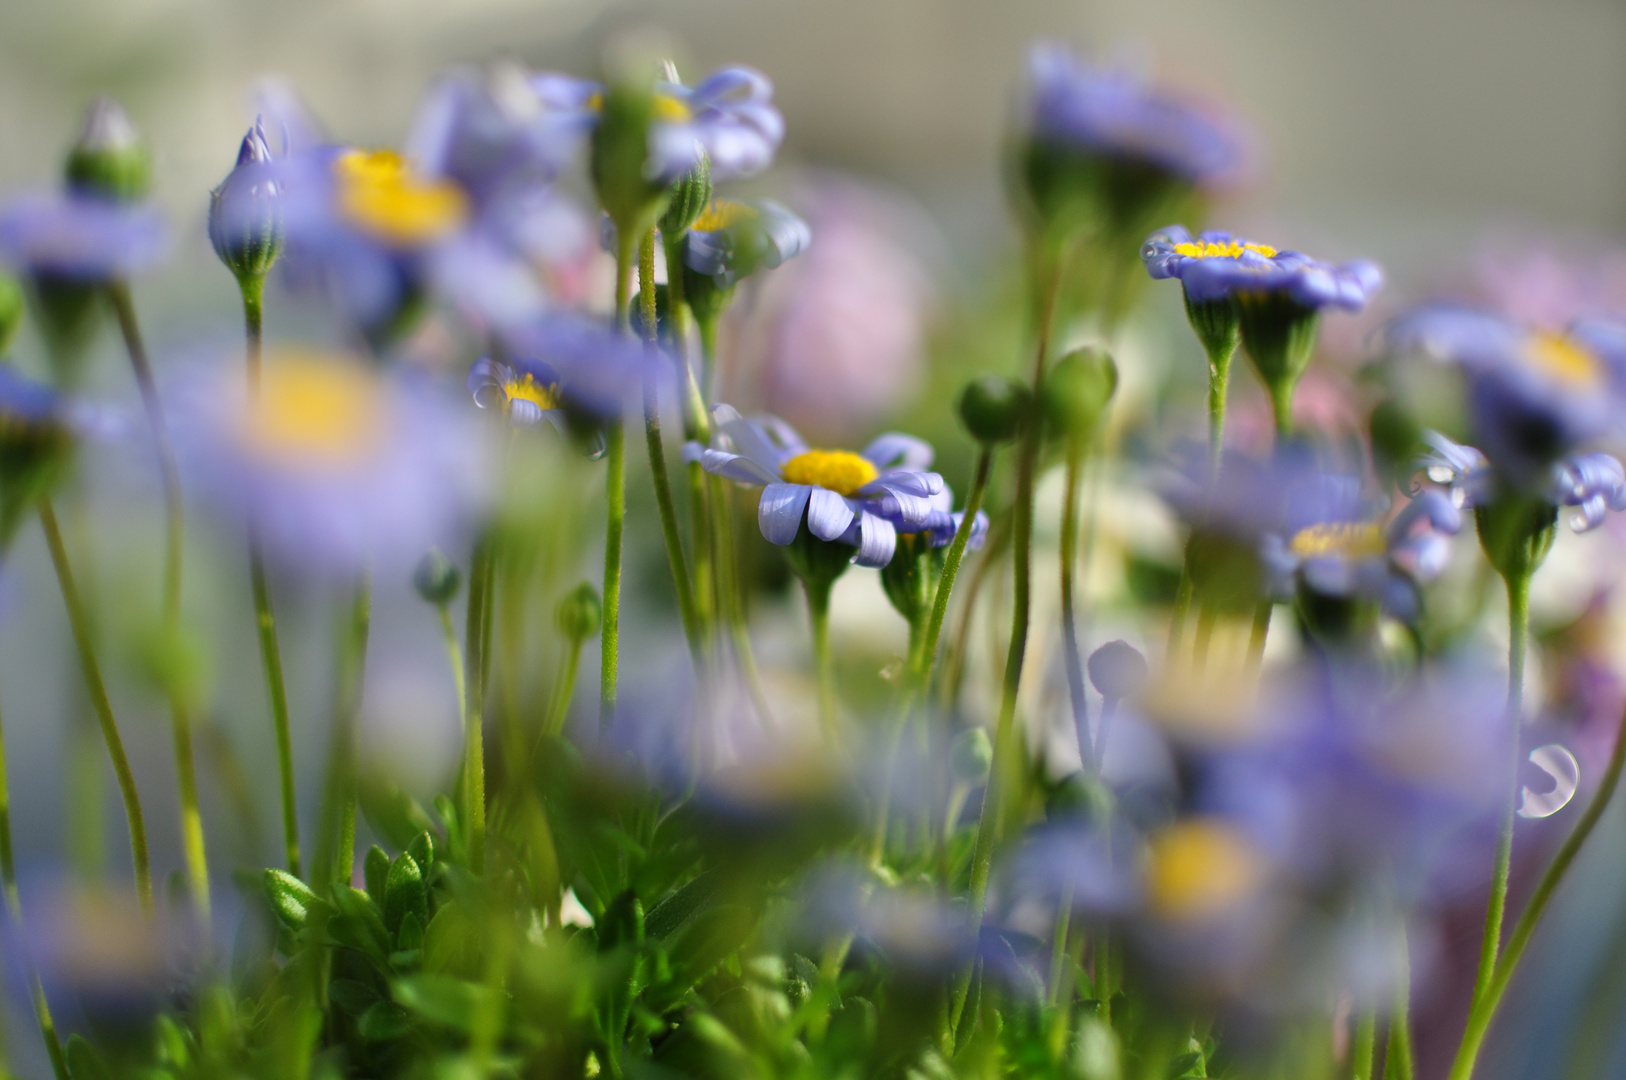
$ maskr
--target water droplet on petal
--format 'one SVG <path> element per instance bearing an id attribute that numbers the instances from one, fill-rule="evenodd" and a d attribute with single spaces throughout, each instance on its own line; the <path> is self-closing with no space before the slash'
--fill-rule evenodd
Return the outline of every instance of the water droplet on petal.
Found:
<path id="1" fill-rule="evenodd" d="M 1561 744 L 1547 744 L 1532 751 L 1529 756 L 1530 762 L 1552 778 L 1553 788 L 1539 794 L 1526 785 L 1521 788 L 1521 803 L 1517 812 L 1519 816 L 1528 819 L 1546 818 L 1563 809 L 1575 795 L 1579 780 L 1579 769 L 1575 757 Z"/>
<path id="2" fill-rule="evenodd" d="M 1438 484 L 1445 484 L 1451 482 L 1455 472 L 1448 465 L 1432 465 L 1427 468 L 1427 475 L 1430 480 Z"/>

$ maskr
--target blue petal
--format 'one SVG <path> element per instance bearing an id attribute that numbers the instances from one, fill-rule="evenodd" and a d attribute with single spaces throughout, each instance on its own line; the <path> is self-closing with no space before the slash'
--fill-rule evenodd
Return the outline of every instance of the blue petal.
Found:
<path id="1" fill-rule="evenodd" d="M 757 485 L 769 485 L 777 483 L 779 479 L 778 473 L 766 469 L 751 459 L 744 456 L 707 448 L 701 454 L 699 460 L 705 470 L 716 475 L 742 483 Z"/>
<path id="2" fill-rule="evenodd" d="M 891 522 L 865 510 L 860 518 L 860 538 L 859 553 L 854 561 L 857 565 L 872 568 L 884 567 L 891 561 L 896 545 L 896 531 Z"/>
<path id="3" fill-rule="evenodd" d="M 828 541 L 836 540 L 844 534 L 855 517 L 854 511 L 845 498 L 831 490 L 816 486 L 811 489 L 811 494 L 807 506 L 807 519 L 809 531 L 820 539 Z"/>
<path id="4" fill-rule="evenodd" d="M 793 542 L 800 528 L 800 524 L 812 490 L 809 486 L 800 484 L 774 483 L 763 488 L 758 511 L 759 527 L 765 539 L 777 545 L 784 546 Z"/>
<path id="5" fill-rule="evenodd" d="M 895 469 L 924 470 L 930 467 L 934 458 L 934 452 L 931 446 L 923 440 L 897 432 L 889 432 L 878 437 L 865 447 L 861 454 L 883 472 Z"/>

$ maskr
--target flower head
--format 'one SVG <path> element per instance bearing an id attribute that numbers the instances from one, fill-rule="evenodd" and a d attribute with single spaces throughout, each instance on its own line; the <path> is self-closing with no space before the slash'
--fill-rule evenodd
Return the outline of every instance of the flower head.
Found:
<path id="1" fill-rule="evenodd" d="M 251 515 L 269 553 L 291 567 L 317 571 L 355 571 L 366 565 L 409 569 L 427 548 L 455 546 L 487 494 L 483 442 L 467 414 L 414 378 L 383 375 L 346 356 L 302 351 L 268 355 L 257 396 L 246 395 L 240 375 L 223 366 L 193 373 L 173 394 L 178 449 L 200 492 L 232 521 L 245 522 Z"/>
<path id="2" fill-rule="evenodd" d="M 207 232 L 216 254 L 241 281 L 263 277 L 282 250 L 282 236 L 278 180 L 269 167 L 273 159 L 261 119 L 257 120 L 242 141 L 235 168 L 211 193 Z"/>
<path id="3" fill-rule="evenodd" d="M 772 84 L 762 73 L 743 66 L 721 68 L 691 89 L 668 79 L 656 81 L 654 117 L 648 139 L 647 177 L 667 184 L 695 168 L 703 157 L 708 158 L 713 179 L 719 181 L 748 177 L 767 169 L 784 135 L 784 120 L 772 101 Z"/>
<path id="4" fill-rule="evenodd" d="M 466 386 L 480 408 L 502 410 L 508 422 L 516 426 L 533 427 L 546 422 L 558 429 L 563 423 L 562 400 L 557 372 L 545 364 L 520 362 L 511 365 L 486 357 L 476 361 L 469 373 Z"/>
<path id="5" fill-rule="evenodd" d="M 63 193 L 35 193 L 12 199 L 0 213 L 0 258 L 21 272 L 93 284 L 144 272 L 160 262 L 169 248 L 167 231 L 157 210 L 147 205 L 118 203 L 92 196 Z"/>
<path id="6" fill-rule="evenodd" d="M 917 532 L 928 528 L 934 509 L 932 498 L 945 490 L 941 476 L 927 470 L 934 454 L 921 440 L 894 432 L 878 437 L 860 453 L 809 448 L 791 427 L 773 416 L 747 420 L 727 405 L 714 409 L 719 445 L 704 449 L 694 446 L 687 453 L 698 457 L 706 471 L 743 483 L 764 486 L 758 513 L 762 535 L 777 546 L 791 545 L 805 520 L 810 533 L 822 541 L 838 541 L 860 548 L 854 560 L 860 566 L 879 567 L 891 562 L 896 540 L 895 518 Z"/>
<path id="7" fill-rule="evenodd" d="M 745 202 L 715 198 L 705 211 L 689 226 L 684 249 L 684 264 L 689 270 L 709 278 L 720 288 L 730 287 L 759 268 L 774 269 L 803 252 L 811 242 L 811 232 L 806 222 L 782 205 L 772 200 Z"/>
<path id="8" fill-rule="evenodd" d="M 1334 266 L 1293 251 L 1284 251 L 1218 231 L 1206 231 L 1194 238 L 1184 227 L 1175 225 L 1151 235 L 1142 247 L 1142 258 L 1152 279 L 1178 278 L 1182 282 L 1188 301 L 1200 303 L 1241 295 L 1272 293 L 1284 295 L 1301 307 L 1315 309 L 1332 306 L 1359 312 L 1382 284 L 1381 270 L 1371 261 L 1361 260 Z"/>
<path id="9" fill-rule="evenodd" d="M 1564 335 L 1530 328 L 1492 312 L 1455 305 L 1434 305 L 1403 316 L 1388 328 L 1388 342 L 1394 350 L 1424 353 L 1455 365 L 1464 376 L 1470 441 L 1490 459 L 1502 481 L 1515 488 L 1547 488 L 1552 466 L 1594 441 L 1620 429 L 1620 411 L 1626 400 L 1626 325 L 1603 319 L 1577 320 Z"/>
<path id="10" fill-rule="evenodd" d="M 1579 534 L 1601 525 L 1608 511 L 1626 511 L 1626 471 L 1619 460 L 1611 454 L 1596 452 L 1572 456 L 1552 465 L 1533 492 L 1552 505 L 1577 508 L 1569 519 L 1570 528 Z M 1475 448 L 1456 443 L 1437 432 L 1429 431 L 1423 436 L 1429 448 L 1416 462 L 1416 470 L 1423 473 L 1429 480 L 1446 488 L 1448 500 L 1457 508 L 1468 509 L 1491 505 L 1498 495 L 1498 484 L 1491 462 Z"/>

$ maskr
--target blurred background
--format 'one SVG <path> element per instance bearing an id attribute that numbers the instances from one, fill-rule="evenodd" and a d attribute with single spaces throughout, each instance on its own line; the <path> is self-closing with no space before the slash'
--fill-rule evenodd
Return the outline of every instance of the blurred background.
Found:
<path id="1" fill-rule="evenodd" d="M 1015 245 L 1000 185 L 1000 156 L 1028 42 L 1051 36 L 1227 106 L 1251 129 L 1256 153 L 1247 178 L 1216 207 L 1211 223 L 1331 259 L 1370 256 L 1390 274 L 1384 304 L 1360 320 L 1331 320 L 1327 350 L 1357 356 L 1365 334 L 1403 299 L 1469 287 L 1516 292 L 1527 304 L 1617 306 L 1626 298 L 1626 262 L 1611 253 L 1626 224 L 1626 7 L 1610 0 L 1375 0 L 1357 4 L 1287 0 L 890 0 L 715 0 L 646 4 L 569 0 L 70 0 L 0 5 L 0 192 L 50 185 L 94 95 L 121 99 L 155 150 L 155 193 L 177 233 L 173 258 L 136 293 L 161 359 L 236 328 L 236 293 L 203 236 L 208 190 L 228 171 L 253 110 L 252 86 L 266 74 L 285 78 L 340 140 L 398 146 L 425 86 L 446 66 L 505 60 L 592 76 L 607 50 L 656 41 L 692 80 L 721 63 L 749 63 L 772 77 L 789 132 L 776 171 L 756 184 L 810 217 L 816 242 L 797 272 L 753 299 L 766 316 L 737 328 L 753 396 L 815 433 L 860 439 L 901 417 L 948 433 L 947 394 L 968 364 L 1001 370 L 1012 364 L 1016 336 L 955 334 L 956 318 L 1007 290 Z M 122 866 L 123 822 L 93 755 L 88 781 L 70 783 L 70 717 L 83 712 L 64 623 L 36 530 L 26 530 L 0 584 L 0 669 L 20 857 L 38 879 L 56 872 L 84 791 L 106 793 L 108 858 Z M 1626 1013 L 1626 990 L 1608 972 L 1626 969 L 1626 885 L 1616 853 L 1626 844 L 1626 814 L 1615 812 L 1593 844 L 1529 962 L 1481 1075 L 1541 1078 L 1582 1068 L 1563 1051 L 1577 1023 L 1614 1031 Z M 245 789 L 272 807 L 273 761 L 242 575 L 234 564 L 188 572 L 211 611 L 195 612 L 217 654 L 219 722 L 244 766 Z M 433 625 L 404 587 L 381 593 L 370 680 L 395 732 L 417 722 L 424 738 L 399 740 L 429 764 L 451 754 L 450 704 Z M 320 775 L 330 606 L 324 597 L 293 595 L 283 603 L 302 777 Z M 115 670 L 115 691 L 145 791 L 158 865 L 179 865 L 166 723 L 155 698 Z M 148 591 L 157 527 L 144 512 L 82 523 L 83 541 L 96 552 L 94 589 Z M 1139 341 L 1154 363 L 1196 358 L 1171 291 L 1159 290 Z M 143 506 L 151 495 L 128 462 L 106 461 L 84 481 L 101 499 Z M 224 785 L 207 781 L 212 851 L 231 833 Z M 110 360 L 98 366 L 106 394 L 129 398 L 125 369 Z M 941 445 L 946 474 L 963 475 L 967 448 Z M 790 289 L 821 299 L 818 318 L 787 306 Z M 296 321 L 273 299 L 268 323 L 273 336 Z M 1575 1075 L 1622 1075 L 1626 1058 L 1614 1060 Z M 38 343 L 24 338 L 18 362 L 38 365 Z"/>

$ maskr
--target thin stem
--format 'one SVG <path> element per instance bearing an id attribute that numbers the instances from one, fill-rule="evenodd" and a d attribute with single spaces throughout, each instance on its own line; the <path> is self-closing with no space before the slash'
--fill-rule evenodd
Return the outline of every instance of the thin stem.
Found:
<path id="1" fill-rule="evenodd" d="M 465 638 L 467 705 L 465 711 L 465 742 L 463 768 L 464 820 L 471 870 L 477 874 L 483 871 L 486 824 L 483 724 L 486 678 L 486 654 L 495 563 L 492 541 L 488 533 L 476 541 L 472 554 Z"/>
<path id="2" fill-rule="evenodd" d="M 183 846 L 191 900 L 203 925 L 207 927 L 210 917 L 210 896 L 204 835 L 199 804 L 189 711 L 176 694 L 177 698 L 172 705 L 172 735 L 177 774 L 177 784 L 180 806 Z"/>
<path id="3" fill-rule="evenodd" d="M 1030 422 L 1024 426 L 1019 455 L 1013 529 L 1014 569 L 1012 632 L 1006 662 L 1002 698 L 993 747 L 993 759 L 985 791 L 971 873 L 968 917 L 974 932 L 980 931 L 994 846 L 1002 827 L 1006 783 L 1014 749 L 1014 721 L 1025 656 L 1030 617 L 1031 540 L 1035 478 L 1042 425 Z M 1034 254 L 1037 334 L 1032 381 L 1033 400 L 1041 400 L 1052 324 L 1060 280 L 1058 260 L 1039 249 Z M 969 971 L 956 986 L 950 1019 L 957 1029 L 969 989 Z"/>
<path id="4" fill-rule="evenodd" d="M 541 735 L 554 738 L 562 731 L 573 696 L 582 643 L 579 639 L 572 638 L 567 643 L 542 729 Z"/>
<path id="5" fill-rule="evenodd" d="M 1404 928 L 1402 926 L 1398 954 L 1398 965 L 1395 997 L 1389 1021 L 1388 1039 L 1385 1053 L 1384 1080 L 1413 1080 L 1414 1065 L 1411 1041 L 1410 1010 L 1410 978 L 1409 949 Z"/>
<path id="6" fill-rule="evenodd" d="M 358 791 L 357 730 L 362 698 L 371 613 L 371 576 L 364 570 L 356 584 L 340 631 L 323 824 L 313 870 L 313 887 L 322 895 L 333 882 L 349 883 L 353 875 Z"/>
<path id="7" fill-rule="evenodd" d="M 1450 1074 L 1450 1080 L 1467 1080 L 1472 1075 L 1475 1059 L 1501 1000 L 1535 929 L 1554 893 L 1613 796 L 1626 761 L 1626 713 L 1623 713 L 1612 754 L 1605 772 L 1590 802 L 1543 875 L 1508 939 L 1506 950 L 1497 962 L 1493 975 L 1482 998 L 1472 1007 L 1466 1031 Z"/>
<path id="8" fill-rule="evenodd" d="M 617 690 L 622 539 L 625 513 L 625 434 L 623 421 L 619 416 L 608 422 L 605 433 L 606 487 L 607 516 L 602 595 L 603 612 L 601 634 L 600 723 L 601 734 L 607 734 L 615 714 Z M 622 333 L 630 333 L 630 280 L 636 237 L 618 221 L 615 292 L 615 318 Z"/>
<path id="9" fill-rule="evenodd" d="M 1075 566 L 1077 558 L 1079 505 L 1078 491 L 1085 446 L 1082 438 L 1069 439 L 1066 463 L 1065 491 L 1060 541 L 1061 613 L 1064 642 L 1064 662 L 1075 731 L 1082 766 L 1087 770 L 1091 763 L 1088 706 L 1083 665 L 1077 631 L 1075 607 Z"/>
<path id="10" fill-rule="evenodd" d="M 676 591 L 682 624 L 696 667 L 703 663 L 703 647 L 693 588 L 686 563 L 666 461 L 660 421 L 658 385 L 652 373 L 645 379 L 645 433 L 655 494 L 665 548 Z M 654 276 L 654 234 L 652 230 L 645 234 L 640 245 L 639 265 L 642 320 L 646 345 L 652 352 L 656 347 L 656 300 Z"/>
<path id="11" fill-rule="evenodd" d="M 1293 401 L 1295 385 L 1288 380 L 1270 387 L 1270 395 L 1272 404 L 1275 432 L 1278 443 L 1284 437 L 1291 435 L 1293 428 Z"/>
<path id="12" fill-rule="evenodd" d="M 704 376 L 704 391 L 702 400 L 707 401 L 717 400 L 719 388 L 718 317 L 713 315 L 706 318 L 696 318 L 697 334 L 700 342 L 701 352 L 705 367 Z"/>
<path id="13" fill-rule="evenodd" d="M 1208 399 L 1209 429 L 1208 433 L 1209 447 L 1210 480 L 1217 478 L 1222 456 L 1224 426 L 1229 372 L 1236 347 L 1233 339 L 1228 349 L 1222 345 L 1217 351 L 1209 353 L 1209 388 Z"/>
<path id="14" fill-rule="evenodd" d="M 742 584 L 739 575 L 739 564 L 735 552 L 731 493 L 720 477 L 707 474 L 710 507 L 713 518 L 711 533 L 717 548 L 719 607 L 726 622 L 736 662 L 754 708 L 765 729 L 773 730 L 776 723 L 755 662 L 745 613 Z"/>
<path id="15" fill-rule="evenodd" d="M 831 664 L 828 618 L 832 583 L 803 580 L 804 589 L 809 607 L 812 636 L 812 648 L 817 688 L 818 716 L 820 727 L 828 746 L 837 746 L 838 736 L 836 706 Z"/>
<path id="16" fill-rule="evenodd" d="M 1508 600 L 1509 630 L 1508 714 L 1510 727 L 1509 738 L 1511 750 L 1509 772 L 1504 777 L 1505 794 L 1499 821 L 1491 887 L 1481 948 L 1469 1015 L 1477 1011 L 1488 990 L 1496 964 L 1504 921 L 1518 793 L 1518 771 L 1522 714 L 1522 693 L 1528 626 L 1528 594 L 1530 577 L 1527 573 L 1508 575 L 1505 579 Z"/>
<path id="17" fill-rule="evenodd" d="M 438 620 L 442 630 L 443 639 L 453 680 L 461 732 L 466 732 L 468 720 L 468 700 L 463 651 L 459 642 L 448 603 L 437 605 Z"/>
<path id="18" fill-rule="evenodd" d="M 1357 1019 L 1351 1054 L 1351 1080 L 1372 1080 L 1376 1045 L 1376 1016 L 1370 1009 L 1361 1012 Z"/>
<path id="19" fill-rule="evenodd" d="M 1260 601 L 1255 610 L 1251 627 L 1246 662 L 1246 673 L 1250 675 L 1257 673 L 1262 663 L 1274 606 L 1272 600 L 1266 599 Z"/>
<path id="20" fill-rule="evenodd" d="M 685 439 L 707 446 L 711 438 L 710 416 L 696 377 L 688 346 L 688 308 L 685 300 L 682 261 L 685 242 L 683 233 L 669 235 L 662 233 L 667 276 L 669 332 L 681 374 Z M 710 527 L 707 476 L 699 462 L 691 462 L 686 466 L 691 522 L 694 540 L 693 559 L 695 610 L 701 629 L 708 634 L 714 620 L 718 588 L 715 567 L 715 546 Z"/>
<path id="21" fill-rule="evenodd" d="M 137 894 L 143 912 L 150 917 L 155 911 L 144 817 L 138 793 L 91 641 L 88 619 L 77 589 L 54 510 L 49 499 L 40 500 L 38 509 L 78 652 L 86 688 L 97 716 L 122 796 L 129 829 Z"/>
<path id="22" fill-rule="evenodd" d="M 922 687 L 929 683 L 935 664 L 937 649 L 953 588 L 990 479 L 993 459 L 993 447 L 984 446 L 976 463 L 972 487 L 968 496 L 963 519 L 946 553 L 943 567 L 934 596 L 931 614 L 920 649 L 920 683 Z"/>

